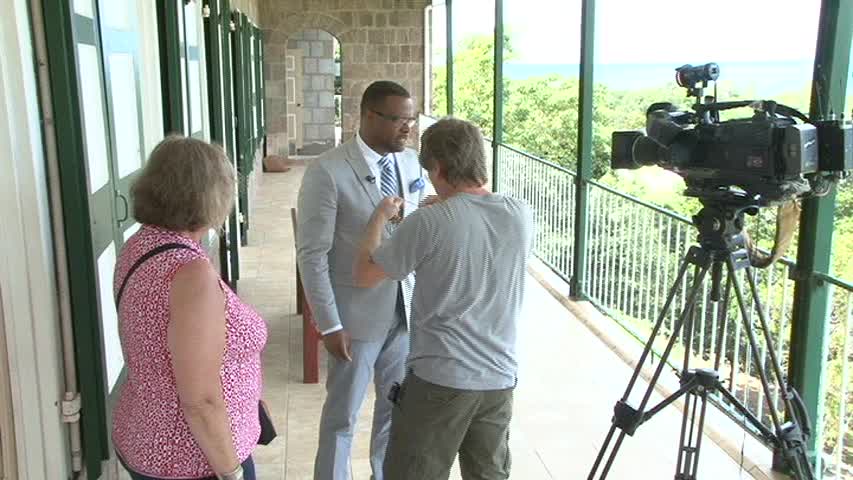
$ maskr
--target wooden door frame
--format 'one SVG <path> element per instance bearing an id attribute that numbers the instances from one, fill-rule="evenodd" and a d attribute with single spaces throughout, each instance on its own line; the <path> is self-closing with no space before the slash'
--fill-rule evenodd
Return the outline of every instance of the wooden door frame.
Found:
<path id="1" fill-rule="evenodd" d="M 293 130 L 287 124 L 288 136 L 288 146 L 293 141 L 295 153 L 304 147 L 304 104 L 303 63 L 304 53 L 302 49 L 297 48 L 293 49 L 286 49 L 285 54 L 285 94 L 287 107 L 286 120 L 293 117 Z M 289 77 L 288 72 L 293 72 L 293 95 L 288 95 L 288 81 Z M 289 58 L 293 58 L 293 69 L 288 68 Z"/>
<path id="2" fill-rule="evenodd" d="M 11 391 L 11 373 L 8 358 L 7 342 L 5 330 L 4 303 L 2 285 L 0 285 L 0 479 L 18 478 L 16 441 L 14 423 L 14 408 Z"/>

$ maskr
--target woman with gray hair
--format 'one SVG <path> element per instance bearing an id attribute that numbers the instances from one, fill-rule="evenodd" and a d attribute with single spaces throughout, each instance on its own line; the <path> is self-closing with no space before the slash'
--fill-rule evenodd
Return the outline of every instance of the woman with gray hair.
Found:
<path id="1" fill-rule="evenodd" d="M 267 328 L 260 315 L 242 302 L 220 278 L 199 242 L 213 228 L 219 228 L 233 208 L 235 171 L 221 148 L 189 137 L 171 136 L 155 147 L 143 171 L 132 187 L 134 218 L 143 225 L 125 244 L 117 260 L 114 281 L 120 338 L 127 369 L 127 379 L 121 389 L 113 415 L 113 440 L 118 456 L 135 480 L 220 478 L 230 480 L 255 480 L 251 454 L 260 436 L 259 403 L 262 386 L 261 353 L 267 338 Z"/>

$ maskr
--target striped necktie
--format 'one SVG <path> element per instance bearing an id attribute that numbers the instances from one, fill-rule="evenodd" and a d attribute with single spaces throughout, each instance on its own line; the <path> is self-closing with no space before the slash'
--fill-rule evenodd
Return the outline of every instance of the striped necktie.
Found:
<path id="1" fill-rule="evenodd" d="M 380 188 L 384 197 L 393 196 L 398 196 L 399 194 L 393 162 L 391 156 L 386 156 L 379 160 L 379 165 L 381 169 L 381 183 Z"/>

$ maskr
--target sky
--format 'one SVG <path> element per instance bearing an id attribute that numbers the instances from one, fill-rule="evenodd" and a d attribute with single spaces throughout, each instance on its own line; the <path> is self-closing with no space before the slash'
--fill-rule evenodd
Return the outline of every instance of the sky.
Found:
<path id="1" fill-rule="evenodd" d="M 814 56 L 820 0 L 719 0 L 699 2 L 694 0 L 598 0 L 596 6 L 596 63 L 684 63 L 811 60 Z M 505 30 L 509 33 L 516 54 L 515 63 L 579 63 L 581 0 L 504 0 Z M 494 0 L 454 0 L 453 8 L 455 44 L 471 34 L 494 34 Z M 443 7 L 435 7 L 436 12 L 434 36 L 440 39 L 444 36 Z"/>

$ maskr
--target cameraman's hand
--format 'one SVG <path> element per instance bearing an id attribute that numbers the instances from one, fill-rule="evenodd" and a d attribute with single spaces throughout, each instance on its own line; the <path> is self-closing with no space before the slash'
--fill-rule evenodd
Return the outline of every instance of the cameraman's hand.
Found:
<path id="1" fill-rule="evenodd" d="M 390 196 L 383 199 L 377 207 L 374 213 L 375 216 L 384 222 L 393 221 L 391 222 L 398 221 L 401 217 L 401 208 L 403 204 L 403 199 L 395 196 Z"/>
<path id="2" fill-rule="evenodd" d="M 420 202 L 419 208 L 420 207 L 426 207 L 440 202 L 443 200 L 437 195 L 430 195 L 426 197 Z"/>
<path id="3" fill-rule="evenodd" d="M 352 361 L 351 352 L 351 336 L 343 329 L 323 336 L 322 339 L 326 350 L 340 360 L 349 362 Z"/>

